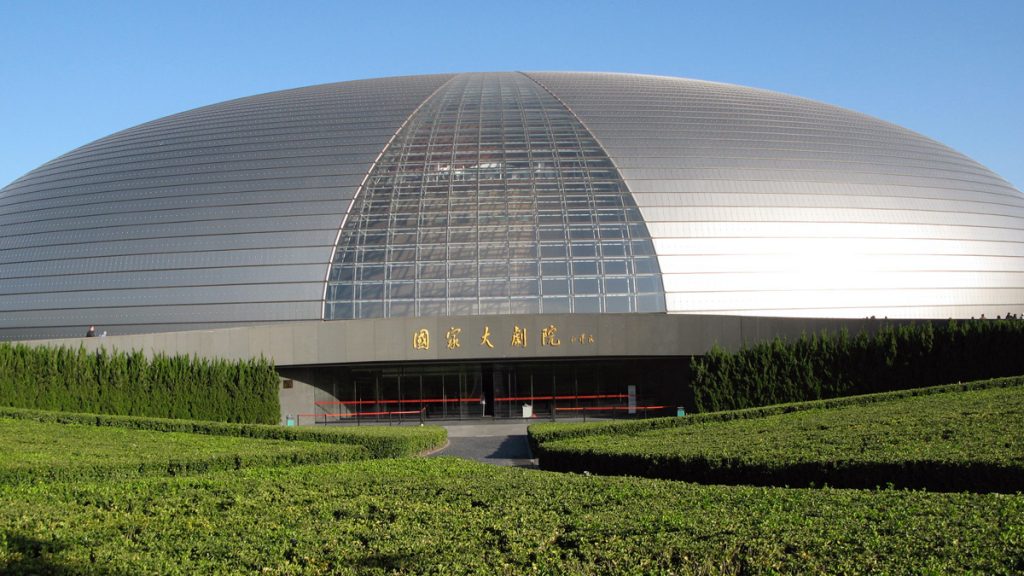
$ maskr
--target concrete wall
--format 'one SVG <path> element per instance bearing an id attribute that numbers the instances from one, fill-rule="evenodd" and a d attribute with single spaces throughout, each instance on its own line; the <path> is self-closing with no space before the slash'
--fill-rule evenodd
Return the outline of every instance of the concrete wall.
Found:
<path id="1" fill-rule="evenodd" d="M 338 399 L 334 397 L 336 371 L 316 369 L 324 365 L 408 362 L 488 361 L 601 357 L 683 357 L 704 354 L 714 343 L 731 350 L 778 336 L 793 337 L 824 330 L 871 331 L 884 324 L 883 320 L 768 318 L 705 315 L 623 314 L 565 315 L 443 317 L 304 322 L 168 333 L 30 341 L 26 344 L 144 351 L 148 354 L 163 353 L 215 358 L 242 359 L 263 356 L 273 360 L 282 378 L 280 396 L 282 424 L 290 416 L 302 425 L 315 423 L 316 401 Z M 329 405 L 327 412 L 346 410 L 341 406 Z M 291 388 L 283 388 L 284 380 L 291 380 Z"/>
<path id="2" fill-rule="evenodd" d="M 285 424 L 288 418 L 294 419 L 297 424 L 305 424 L 312 423 L 313 418 L 308 418 L 309 422 L 304 422 L 301 414 L 310 412 L 316 398 L 316 389 L 315 384 L 316 370 L 306 368 L 304 369 L 292 369 L 286 373 L 282 373 L 279 394 L 281 417 L 281 424 Z"/>
<path id="3" fill-rule="evenodd" d="M 148 354 L 159 353 L 240 359 L 263 356 L 272 359 L 278 367 L 381 362 L 486 360 L 604 356 L 687 356 L 704 354 L 714 343 L 731 350 L 778 336 L 794 337 L 823 330 L 872 331 L 886 321 L 865 319 L 828 319 L 652 314 L 555 314 L 379 319 L 336 321 L 312 321 L 168 333 L 27 341 L 26 344 L 129 350 L 140 349 Z M 553 327 L 549 338 L 544 338 L 545 330 Z"/>

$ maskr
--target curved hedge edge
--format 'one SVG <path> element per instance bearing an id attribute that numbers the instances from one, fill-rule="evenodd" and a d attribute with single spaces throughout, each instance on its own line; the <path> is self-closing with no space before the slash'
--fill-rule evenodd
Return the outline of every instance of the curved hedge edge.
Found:
<path id="1" fill-rule="evenodd" d="M 66 423 L 94 426 L 107 426 L 130 429 L 269 439 L 357 445 L 367 449 L 371 458 L 383 458 L 412 456 L 444 444 L 447 438 L 447 431 L 440 426 L 406 427 L 392 427 L 374 426 L 312 429 L 263 424 L 250 424 L 156 418 L 65 412 L 59 412 L 7 407 L 0 407 L 0 417 L 30 420 L 41 422 Z"/>
<path id="2" fill-rule="evenodd" d="M 809 401 L 727 411 L 703 413 L 679 417 L 668 417 L 639 420 L 568 424 L 548 423 L 533 424 L 528 427 L 528 437 L 531 448 L 543 467 L 543 443 L 552 441 L 593 435 L 630 434 L 652 430 L 678 427 L 701 423 L 756 418 L 807 410 L 858 405 L 918 396 L 962 391 L 1024 386 L 1024 375 L 967 382 L 862 395 Z"/>
<path id="3" fill-rule="evenodd" d="M 587 450 L 561 449 L 556 452 L 546 452 L 549 458 L 540 458 L 540 468 L 544 471 L 586 473 L 614 476 L 632 476 L 708 484 L 806 488 L 823 487 L 861 489 L 885 487 L 900 489 L 920 489 L 938 492 L 1006 493 L 1011 494 L 1024 492 L 1024 466 L 1003 465 L 977 462 L 964 464 L 927 460 L 898 463 L 816 462 L 773 465 L 761 463 L 751 463 L 728 459 L 683 458 L 661 455 L 621 454 L 600 454 Z"/>
<path id="4" fill-rule="evenodd" d="M 172 476 L 187 476 L 218 471 L 238 470 L 243 468 L 342 463 L 370 458 L 370 453 L 364 446 L 342 444 L 338 445 L 325 445 L 290 453 L 252 454 L 228 454 L 205 458 L 175 458 L 165 461 L 113 464 L 53 466 L 28 466 L 10 469 L 0 468 L 0 484 L 11 484 L 41 482 L 68 482 L 124 480 L 145 477 Z"/>

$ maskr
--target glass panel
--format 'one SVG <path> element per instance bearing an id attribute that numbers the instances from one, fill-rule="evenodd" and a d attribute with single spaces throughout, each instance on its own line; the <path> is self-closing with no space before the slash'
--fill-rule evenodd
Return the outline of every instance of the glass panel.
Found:
<path id="1" fill-rule="evenodd" d="M 509 296 L 509 285 L 507 280 L 480 280 L 480 293 L 481 297 Z"/>
<path id="2" fill-rule="evenodd" d="M 544 276 L 568 276 L 568 263 L 563 261 L 545 261 L 541 263 L 541 271 Z"/>
<path id="3" fill-rule="evenodd" d="M 448 284 L 448 295 L 452 298 L 474 298 L 478 296 L 477 285 L 477 280 L 472 280 L 450 281 Z"/>
<path id="4" fill-rule="evenodd" d="M 445 300 L 426 300 L 420 299 L 418 302 L 419 313 L 418 314 L 422 316 L 440 316 L 447 315 L 447 304 Z"/>
<path id="5" fill-rule="evenodd" d="M 601 303 L 599 297 L 580 297 L 578 296 L 573 298 L 573 312 L 578 313 L 597 313 L 601 311 Z"/>
<path id="6" fill-rule="evenodd" d="M 419 268 L 418 279 L 441 279 L 445 278 L 445 265 L 441 263 L 433 264 L 421 264 Z"/>
<path id="7" fill-rule="evenodd" d="M 376 283 L 363 283 L 358 285 L 358 290 L 357 294 L 359 299 L 364 300 L 383 300 L 383 285 Z"/>
<path id="8" fill-rule="evenodd" d="M 571 308 L 569 297 L 545 297 L 541 299 L 542 313 L 569 313 Z"/>
<path id="9" fill-rule="evenodd" d="M 421 299 L 425 298 L 444 297 L 446 294 L 446 283 L 443 281 L 417 281 L 418 297 Z"/>
<path id="10" fill-rule="evenodd" d="M 574 294 L 600 294 L 599 280 L 596 278 L 574 278 L 572 290 Z"/>
<path id="11" fill-rule="evenodd" d="M 624 275 L 629 273 L 629 268 L 625 260 L 603 260 L 602 265 L 603 273 L 607 275 Z"/>
<path id="12" fill-rule="evenodd" d="M 648 275 L 641 287 L 651 295 L 642 302 L 644 307 L 664 309 L 659 269 L 649 233 L 625 184 L 597 142 L 559 101 L 527 76 L 517 73 L 459 74 L 429 98 L 394 138 L 359 191 L 341 234 L 328 280 L 325 318 L 450 314 L 594 311 L 622 311 L 640 308 L 628 273 Z M 412 281 L 416 280 L 416 311 L 410 304 Z M 588 296 L 574 301 L 567 297 L 571 292 Z M 600 298 L 602 288 L 617 298 Z M 602 283 L 600 274 L 619 276 Z M 386 296 L 392 305 L 380 306 Z"/>
<path id="13" fill-rule="evenodd" d="M 413 300 L 400 301 L 394 300 L 388 301 L 388 309 L 390 316 L 411 316 L 415 315 L 415 301 Z"/>
<path id="14" fill-rule="evenodd" d="M 509 274 L 513 277 L 537 277 L 538 273 L 538 266 L 536 262 L 530 261 L 528 262 L 511 262 L 509 266 Z"/>
<path id="15" fill-rule="evenodd" d="M 540 303 L 538 299 L 534 298 L 528 299 L 513 299 L 511 302 L 511 313 L 516 314 L 535 314 L 540 312 Z"/>
<path id="16" fill-rule="evenodd" d="M 629 293 L 629 279 L 625 277 L 619 278 L 605 278 L 604 281 L 605 291 L 604 289 L 605 294 L 625 294 Z"/>
<path id="17" fill-rule="evenodd" d="M 412 282 L 403 282 L 401 283 L 393 283 L 389 284 L 388 295 L 388 299 L 411 299 L 415 297 L 415 284 Z"/>
<path id="18" fill-rule="evenodd" d="M 631 311 L 631 298 L 622 296 L 607 296 L 605 299 L 605 311 L 611 313 L 625 313 Z"/>
<path id="19" fill-rule="evenodd" d="M 480 314 L 510 314 L 510 305 L 508 299 L 484 299 L 482 298 L 480 302 Z"/>
<path id="20" fill-rule="evenodd" d="M 591 260 L 589 261 L 573 261 L 572 266 L 573 275 L 598 275 L 598 262 Z"/>
<path id="21" fill-rule="evenodd" d="M 416 266 L 413 264 L 398 264 L 396 265 L 389 265 L 388 270 L 389 278 L 393 280 L 413 280 L 416 276 Z"/>
<path id="22" fill-rule="evenodd" d="M 565 295 L 569 293 L 569 285 L 567 279 L 544 279 L 542 282 L 542 292 L 545 296 L 550 295 Z"/>
<path id="23" fill-rule="evenodd" d="M 665 305 L 664 296 L 652 294 L 653 295 L 641 295 L 637 297 L 637 312 L 665 312 Z"/>
<path id="24" fill-rule="evenodd" d="M 538 296 L 538 281 L 531 279 L 527 280 L 512 280 L 510 283 L 510 294 L 513 296 Z"/>
<path id="25" fill-rule="evenodd" d="M 639 293 L 657 293 L 661 288 L 660 278 L 653 276 L 638 276 L 635 278 L 636 290 Z"/>
<path id="26" fill-rule="evenodd" d="M 473 315 L 478 313 L 478 304 L 476 300 L 452 300 L 449 304 L 449 310 L 451 315 Z"/>
<path id="27" fill-rule="evenodd" d="M 477 278 L 477 266 L 475 262 L 454 262 L 449 264 L 448 269 L 448 278 Z"/>

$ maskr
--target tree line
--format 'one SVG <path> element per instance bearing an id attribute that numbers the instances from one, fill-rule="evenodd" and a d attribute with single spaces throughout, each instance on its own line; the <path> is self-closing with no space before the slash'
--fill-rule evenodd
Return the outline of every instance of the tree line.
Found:
<path id="1" fill-rule="evenodd" d="M 971 380 L 1024 374 L 1024 320 L 1015 318 L 993 320 L 979 319 L 901 324 L 887 323 L 871 334 L 864 332 L 852 335 L 845 331 L 807 335 L 795 340 L 776 339 L 731 353 L 715 345 L 706 355 L 691 360 L 692 387 L 697 411 L 717 411 L 921 387 Z"/>
<path id="2" fill-rule="evenodd" d="M 279 378 L 272 363 L 264 358 L 234 361 L 158 354 L 149 359 L 140 350 L 131 352 L 43 347 L 30 347 L 22 344 L 0 343 L 0 405 L 33 409 L 249 423 L 278 423 L 280 416 L 278 393 Z"/>

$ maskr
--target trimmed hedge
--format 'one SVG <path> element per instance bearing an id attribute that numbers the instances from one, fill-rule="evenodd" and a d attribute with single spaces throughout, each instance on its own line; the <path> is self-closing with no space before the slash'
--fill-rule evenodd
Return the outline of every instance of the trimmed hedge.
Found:
<path id="1" fill-rule="evenodd" d="M 842 406 L 818 407 L 757 417 L 714 422 L 711 418 L 698 419 L 689 426 L 586 436 L 543 442 L 538 454 L 541 467 L 546 470 L 635 475 L 706 483 L 787 486 L 829 485 L 835 487 L 869 488 L 882 485 L 943 491 L 1016 492 L 1024 489 L 1024 379 L 1018 377 L 1016 386 L 971 387 L 963 392 L 944 386 L 945 394 L 890 394 L 865 397 L 865 402 L 848 402 Z"/>
<path id="2" fill-rule="evenodd" d="M 730 353 L 716 346 L 703 357 L 694 357 L 691 362 L 692 382 L 695 406 L 698 412 L 717 411 L 930 386 L 960 381 L 1024 374 L 1024 320 L 1015 318 L 992 320 L 955 320 L 896 325 L 883 323 L 873 335 L 862 333 L 852 337 L 846 332 L 805 336 L 795 341 L 779 339 Z"/>
<path id="3" fill-rule="evenodd" d="M 713 486 L 630 478 L 558 474 L 489 465 L 451 458 L 362 461 L 314 467 L 258 468 L 192 477 L 105 483 L 17 485 L 0 493 L 0 572 L 7 574 L 699 574 L 1020 574 L 1024 564 L 1024 495 L 935 493 L 915 491 L 810 490 Z"/>
<path id="4" fill-rule="evenodd" d="M 367 458 L 370 452 L 363 446 L 344 444 L 330 444 L 139 430 L 0 418 L 0 451 L 6 455 L 0 462 L 0 485 L 26 482 L 122 480 L 146 476 L 179 476 L 258 466 L 275 466 L 334 463 Z"/>
<path id="5" fill-rule="evenodd" d="M 263 358 L 239 361 L 215 360 L 184 356 L 157 355 L 149 359 L 140 350 L 128 353 L 103 349 L 93 352 L 80 348 L 30 347 L 22 344 L 0 343 L 0 405 L 35 409 L 251 423 L 277 423 L 280 418 L 278 393 L 279 379 L 271 362 Z"/>
<path id="6" fill-rule="evenodd" d="M 539 423 L 528 426 L 528 438 L 534 453 L 540 457 L 544 443 L 565 439 L 597 435 L 620 434 L 635 434 L 647 431 L 679 427 L 711 422 L 720 422 L 741 419 L 757 418 L 800 411 L 867 404 L 911 397 L 962 391 L 1019 386 L 1024 386 L 1024 375 L 970 382 L 838 398 L 798 402 L 726 411 L 694 414 L 682 417 L 668 417 L 637 420 L 593 422 L 583 423 Z"/>
<path id="7" fill-rule="evenodd" d="M 133 429 L 213 435 L 357 445 L 366 448 L 371 458 L 384 458 L 410 456 L 442 446 L 447 438 L 447 430 L 438 426 L 397 427 L 373 426 L 317 428 L 289 427 L 270 425 L 233 423 L 63 412 L 59 412 L 0 407 L 0 418 L 12 418 L 38 421 L 114 427 Z"/>

